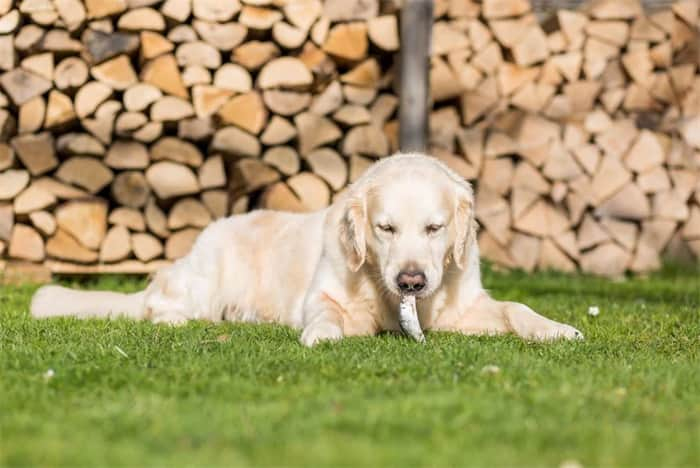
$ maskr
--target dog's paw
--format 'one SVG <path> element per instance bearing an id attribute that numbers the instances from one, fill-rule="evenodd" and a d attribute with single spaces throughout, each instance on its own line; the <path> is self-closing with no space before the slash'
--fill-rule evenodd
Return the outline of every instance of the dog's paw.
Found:
<path id="1" fill-rule="evenodd" d="M 579 330 L 569 325 L 554 322 L 550 325 L 534 332 L 532 338 L 538 341 L 549 341 L 561 339 L 572 340 L 584 340 L 584 335 Z"/>
<path id="2" fill-rule="evenodd" d="M 312 347 L 321 341 L 336 341 L 343 338 L 343 331 L 338 325 L 324 321 L 310 324 L 303 331 L 300 340 L 302 344 L 308 347 Z"/>

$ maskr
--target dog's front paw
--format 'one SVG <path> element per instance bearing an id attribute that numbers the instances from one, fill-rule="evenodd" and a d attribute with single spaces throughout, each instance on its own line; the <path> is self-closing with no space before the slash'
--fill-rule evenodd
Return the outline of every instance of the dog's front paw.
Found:
<path id="1" fill-rule="evenodd" d="M 584 335 L 578 330 L 570 325 L 555 322 L 550 325 L 534 332 L 532 337 L 536 340 L 541 341 L 548 341 L 560 339 L 575 340 L 580 340 L 584 339 Z"/>
<path id="2" fill-rule="evenodd" d="M 343 338 L 343 331 L 338 325 L 327 321 L 320 322 L 316 322 L 309 325 L 303 330 L 300 340 L 302 344 L 309 347 L 313 346 L 321 341 L 335 341 Z"/>

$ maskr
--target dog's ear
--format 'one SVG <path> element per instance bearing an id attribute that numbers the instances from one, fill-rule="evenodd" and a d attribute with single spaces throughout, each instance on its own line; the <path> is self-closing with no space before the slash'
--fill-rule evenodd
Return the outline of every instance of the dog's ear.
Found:
<path id="1" fill-rule="evenodd" d="M 473 191 L 470 184 L 465 181 L 459 181 L 457 192 L 457 200 L 454 217 L 455 229 L 455 239 L 453 247 L 453 257 L 455 262 L 461 270 L 465 270 L 468 266 L 471 253 L 475 251 L 475 247 L 477 231 L 477 225 L 475 220 Z"/>
<path id="2" fill-rule="evenodd" d="M 348 268 L 353 272 L 357 272 L 364 263 L 366 258 L 366 240 L 365 235 L 366 213 L 365 204 L 362 198 L 353 197 L 348 200 L 340 224 L 340 240 L 346 256 Z"/>

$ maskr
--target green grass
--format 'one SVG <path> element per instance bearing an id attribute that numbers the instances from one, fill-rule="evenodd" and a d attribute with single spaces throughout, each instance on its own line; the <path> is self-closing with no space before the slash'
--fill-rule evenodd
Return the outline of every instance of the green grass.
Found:
<path id="1" fill-rule="evenodd" d="M 495 297 L 523 301 L 550 317 L 573 324 L 585 333 L 587 341 L 532 345 L 512 337 L 475 337 L 430 333 L 425 347 L 394 335 L 350 339 L 308 350 L 297 343 L 297 331 L 279 326 L 194 323 L 179 329 L 125 321 L 30 320 L 26 310 L 33 287 L 0 287 L 0 465 L 306 465 L 557 466 L 569 459 L 587 466 L 700 466 L 700 270 L 670 269 L 649 278 L 613 282 L 600 279 L 559 275 L 486 272 L 485 283 Z M 140 280 L 108 277 L 88 285 L 131 291 L 143 286 Z M 589 305 L 599 305 L 601 312 L 597 318 L 586 314 Z M 481 372 L 486 365 L 498 365 L 500 374 Z M 49 368 L 55 371 L 53 379 L 44 377 Z"/>

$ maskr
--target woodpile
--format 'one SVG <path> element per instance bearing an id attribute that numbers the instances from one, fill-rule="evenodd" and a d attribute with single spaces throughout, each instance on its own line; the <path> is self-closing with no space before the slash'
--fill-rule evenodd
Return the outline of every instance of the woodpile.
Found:
<path id="1" fill-rule="evenodd" d="M 256 208 L 308 211 L 325 207 L 374 161 L 398 150 L 397 91 L 398 16 L 401 2 L 372 0 L 165 0 L 0 0 L 0 259 L 44 265 L 55 272 L 146 272 L 187 253 L 198 233 L 214 219 Z M 700 257 L 700 46 L 698 0 L 679 0 L 660 10 L 645 10 L 638 0 L 595 0 L 576 10 L 559 10 L 540 22 L 528 0 L 436 0 L 429 72 L 432 100 L 429 152 L 475 184 L 482 256 L 508 268 L 578 270 L 607 276 L 658 269 L 664 254 L 684 259 Z"/>

